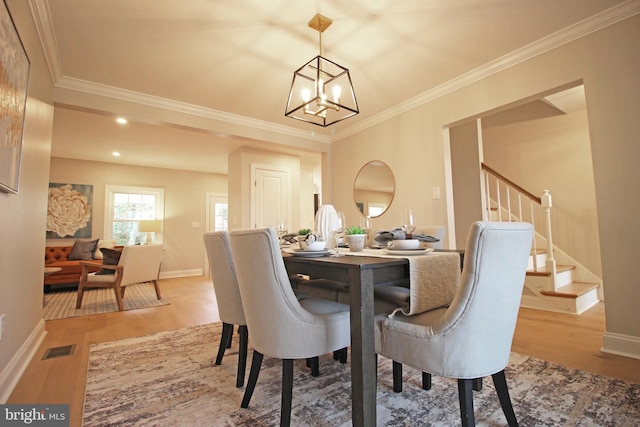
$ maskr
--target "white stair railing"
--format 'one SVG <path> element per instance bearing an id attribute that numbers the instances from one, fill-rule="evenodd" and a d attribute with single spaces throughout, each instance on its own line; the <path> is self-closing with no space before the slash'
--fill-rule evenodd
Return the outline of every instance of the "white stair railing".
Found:
<path id="1" fill-rule="evenodd" d="M 551 216 L 552 198 L 548 190 L 544 190 L 542 196 L 536 196 L 499 173 L 482 162 L 481 166 L 482 174 L 482 187 L 483 220 L 490 221 L 505 221 L 510 222 L 525 221 L 532 224 L 536 232 L 532 242 L 533 268 L 536 272 L 543 269 L 538 265 L 537 252 L 537 243 L 535 235 L 542 235 L 546 243 L 547 255 L 544 270 L 550 273 L 549 290 L 555 290 L 556 263 L 553 253 L 553 245 L 551 231 Z M 540 231 L 536 229 L 536 216 L 544 225 L 544 230 Z M 512 204 L 516 206 L 515 210 L 512 209 Z"/>

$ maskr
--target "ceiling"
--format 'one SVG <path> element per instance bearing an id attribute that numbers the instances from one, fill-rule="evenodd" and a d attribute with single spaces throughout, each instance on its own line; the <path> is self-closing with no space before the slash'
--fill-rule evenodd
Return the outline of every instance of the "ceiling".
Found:
<path id="1" fill-rule="evenodd" d="M 232 1 L 212 0 L 29 0 L 55 85 L 56 119 L 52 152 L 54 156 L 226 173 L 227 154 L 241 146 L 251 146 L 293 153 L 314 164 L 320 156 L 307 142 L 327 144 L 443 93 L 455 89 L 512 64 L 638 12 L 637 1 L 611 0 L 336 0 L 240 0 Z M 323 33 L 324 56 L 350 70 L 361 114 L 327 128 L 304 123 L 283 116 L 293 71 L 319 54 L 318 33 L 306 25 L 317 11 L 333 20 L 333 25 Z M 129 115 L 129 125 L 116 125 L 113 120 L 124 103 L 158 107 L 159 111 L 190 112 L 208 122 L 206 126 L 179 124 L 166 114 L 150 119 L 149 114 Z M 229 123 L 256 130 L 252 132 L 231 132 Z M 123 153 L 118 160 L 109 155 L 115 148 Z"/>

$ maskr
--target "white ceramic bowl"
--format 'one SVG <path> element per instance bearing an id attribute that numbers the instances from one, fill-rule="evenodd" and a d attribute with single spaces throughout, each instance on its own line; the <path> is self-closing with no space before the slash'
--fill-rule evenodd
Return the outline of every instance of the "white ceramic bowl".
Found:
<path id="1" fill-rule="evenodd" d="M 327 242 L 323 241 L 317 241 L 312 243 L 308 243 L 304 241 L 300 242 L 301 249 L 311 251 L 320 251 L 325 249 L 327 244 Z"/>
<path id="2" fill-rule="evenodd" d="M 409 249 L 418 249 L 420 246 L 420 241 L 416 239 L 408 239 L 406 240 L 393 240 L 391 245 L 390 247 L 394 249 L 408 250 Z"/>

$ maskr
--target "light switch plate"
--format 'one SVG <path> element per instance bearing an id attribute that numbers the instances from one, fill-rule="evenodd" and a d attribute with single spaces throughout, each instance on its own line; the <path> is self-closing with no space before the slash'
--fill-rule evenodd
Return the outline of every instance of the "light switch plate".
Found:
<path id="1" fill-rule="evenodd" d="M 433 199 L 439 199 L 440 197 L 440 187 L 433 187 L 432 191 L 433 197 Z"/>

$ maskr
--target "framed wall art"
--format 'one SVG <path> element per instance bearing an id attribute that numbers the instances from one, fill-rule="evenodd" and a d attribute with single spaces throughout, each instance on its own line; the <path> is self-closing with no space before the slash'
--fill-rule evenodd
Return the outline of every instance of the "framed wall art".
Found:
<path id="1" fill-rule="evenodd" d="M 26 106 L 28 79 L 30 63 L 6 4 L 4 0 L 0 6 L 0 190 L 5 192 L 18 193 L 19 186 L 23 128 Z"/>
<path id="2" fill-rule="evenodd" d="M 91 237 L 92 225 L 92 217 L 93 185 L 58 183 L 50 183 L 49 188 L 46 233 L 46 239 L 67 238 L 82 238 Z"/>

